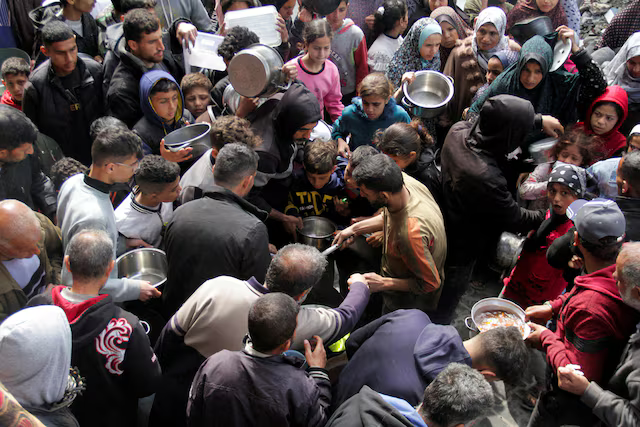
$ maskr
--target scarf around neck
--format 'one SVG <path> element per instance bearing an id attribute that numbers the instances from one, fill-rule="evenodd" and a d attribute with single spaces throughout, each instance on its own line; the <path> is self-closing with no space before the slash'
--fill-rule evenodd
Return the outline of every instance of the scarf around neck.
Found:
<path id="1" fill-rule="evenodd" d="M 488 7 L 480 12 L 477 18 L 473 33 L 472 48 L 475 57 L 476 57 L 481 68 L 486 72 L 489 58 L 495 53 L 509 49 L 509 43 L 508 38 L 505 33 L 507 18 L 503 10 L 497 7 Z M 477 44 L 477 32 L 484 24 L 492 24 L 497 30 L 500 35 L 500 39 L 497 45 L 493 48 L 487 51 L 480 51 Z"/>

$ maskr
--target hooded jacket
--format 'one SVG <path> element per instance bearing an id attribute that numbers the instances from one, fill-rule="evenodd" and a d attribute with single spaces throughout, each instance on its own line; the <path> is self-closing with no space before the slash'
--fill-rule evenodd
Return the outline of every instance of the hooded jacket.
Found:
<path id="1" fill-rule="evenodd" d="M 52 304 L 62 308 L 71 326 L 72 338 L 72 352 L 71 361 L 86 379 L 87 389 L 77 398 L 71 409 L 81 425 L 105 427 L 120 426 L 135 426 L 138 399 L 154 393 L 160 380 L 160 367 L 144 330 L 137 317 L 115 305 L 111 297 L 105 294 L 77 303 L 67 300 L 62 293 L 64 286 L 57 286 L 49 293 L 40 295 L 30 300 L 30 305 L 45 304 Z"/>
<path id="2" fill-rule="evenodd" d="M 403 399 L 415 406 L 422 402 L 424 390 L 445 367 L 451 362 L 464 363 L 471 366 L 471 358 L 455 328 L 451 326 L 433 324 L 427 315 L 419 310 L 397 310 L 383 316 L 353 332 L 347 342 L 347 353 L 349 361 L 341 373 L 334 396 L 334 408 L 355 394 L 366 384 L 378 392 Z"/>
<path id="3" fill-rule="evenodd" d="M 541 119 L 534 114 L 533 106 L 528 101 L 509 95 L 501 95 L 487 100 L 476 123 L 458 122 L 449 131 L 442 150 L 443 211 L 447 229 L 449 258 L 464 262 L 474 258 L 483 250 L 493 250 L 501 231 L 527 231 L 537 228 L 545 217 L 543 212 L 532 211 L 519 207 L 511 193 L 504 172 L 505 155 L 515 150 L 536 124 L 540 127 Z"/>
<path id="4" fill-rule="evenodd" d="M 263 142 L 256 150 L 259 156 L 258 170 L 253 188 L 248 198 L 257 207 L 268 212 L 273 208 L 282 211 L 287 203 L 288 188 L 291 184 L 291 174 L 293 170 L 293 161 L 298 148 L 292 136 L 306 124 L 318 122 L 322 117 L 319 105 L 314 94 L 302 84 L 294 83 L 284 94 L 270 114 L 261 114 L 252 123 L 252 127 L 255 133 L 261 137 Z M 265 103 L 262 107 L 269 108 L 270 103 Z"/>
<path id="5" fill-rule="evenodd" d="M 591 125 L 591 117 L 594 110 L 601 103 L 606 102 L 610 102 L 618 105 L 623 112 L 623 116 L 619 118 L 613 129 L 606 133 L 599 136 L 603 143 L 601 148 L 605 158 L 613 157 L 621 154 L 626 148 L 626 138 L 623 134 L 619 132 L 619 129 L 625 121 L 628 115 L 628 97 L 626 91 L 621 87 L 617 85 L 607 86 L 604 93 L 593 101 L 589 107 L 587 112 L 585 121 L 577 124 L 578 127 L 584 130 L 588 135 L 595 135 Z"/>
<path id="6" fill-rule="evenodd" d="M 553 313 L 557 318 L 557 328 L 555 332 L 546 329 L 541 335 L 541 343 L 547 355 L 547 360 L 554 373 L 559 367 L 569 364 L 578 364 L 587 379 L 603 384 L 610 378 L 618 362 L 624 346 L 640 318 L 640 313 L 624 303 L 617 288 L 616 281 L 612 276 L 617 266 L 613 265 L 586 275 L 576 277 L 574 289 L 551 302 Z"/>
<path id="7" fill-rule="evenodd" d="M 417 180 L 427 187 L 435 200 L 439 206 L 442 206 L 442 180 L 441 171 L 438 165 L 439 156 L 439 152 L 434 153 L 432 148 L 423 148 L 418 159 L 405 168 L 404 172 Z"/>
<path id="8" fill-rule="evenodd" d="M 140 106 L 144 115 L 136 124 L 133 129 L 141 138 L 144 144 L 143 151 L 146 154 L 160 154 L 160 142 L 165 136 L 173 131 L 182 127 L 186 124 L 183 114 L 184 98 L 178 82 L 168 73 L 160 70 L 153 70 L 144 74 L 140 80 Z M 154 86 L 162 79 L 167 79 L 175 84 L 179 95 L 178 102 L 173 123 L 166 123 L 156 112 L 151 102 L 151 92 Z"/>
<path id="9" fill-rule="evenodd" d="M 378 129 L 384 129 L 397 122 L 410 123 L 410 117 L 404 109 L 397 105 L 394 98 L 390 98 L 385 107 L 380 117 L 375 120 L 370 120 L 363 109 L 361 97 L 357 97 L 352 100 L 352 104 L 343 110 L 342 116 L 333 123 L 332 139 L 336 140 L 339 138 L 345 139 L 351 134 L 350 147 L 353 150 L 362 145 L 372 145 L 372 141 L 375 133 Z"/>
<path id="10" fill-rule="evenodd" d="M 64 400 L 70 372 L 71 362 L 72 334 L 65 314 L 60 308 L 53 306 L 40 306 L 25 309 L 7 318 L 0 326 L 0 381 L 24 408 L 28 410 L 47 425 L 59 427 L 75 427 L 79 425 L 68 409 L 69 402 L 65 405 L 59 404 Z"/>

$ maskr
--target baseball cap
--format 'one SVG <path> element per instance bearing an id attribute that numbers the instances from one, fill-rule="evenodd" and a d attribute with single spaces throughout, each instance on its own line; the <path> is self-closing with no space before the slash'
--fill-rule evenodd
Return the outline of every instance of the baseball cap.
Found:
<path id="1" fill-rule="evenodd" d="M 574 223 L 579 236 L 583 239 L 593 244 L 600 244 L 601 239 L 607 237 L 615 237 L 618 242 L 625 238 L 626 222 L 623 213 L 614 201 L 605 199 L 596 199 L 589 201 L 583 199 L 579 199 L 572 203 L 567 210 L 567 216 L 572 219 Z"/>

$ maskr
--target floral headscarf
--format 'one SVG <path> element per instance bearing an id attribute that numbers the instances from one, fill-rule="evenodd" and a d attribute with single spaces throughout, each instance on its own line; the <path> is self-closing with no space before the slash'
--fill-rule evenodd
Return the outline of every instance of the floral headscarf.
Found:
<path id="1" fill-rule="evenodd" d="M 620 85 L 627 93 L 629 98 L 629 102 L 634 103 L 640 103 L 640 78 L 636 78 L 630 75 L 626 66 L 626 62 L 631 58 L 636 56 L 640 56 L 640 32 L 636 32 L 628 39 L 617 54 L 610 62 L 606 64 L 603 71 L 608 85 Z"/>
<path id="2" fill-rule="evenodd" d="M 439 24 L 432 18 L 426 17 L 420 19 L 413 24 L 402 44 L 395 53 L 392 60 L 389 65 L 386 74 L 395 87 L 399 87 L 403 74 L 407 72 L 426 70 L 431 70 L 440 71 L 441 60 L 439 52 L 437 52 L 433 59 L 429 61 L 423 60 L 419 52 L 421 45 L 428 36 L 435 33 L 441 34 L 441 30 Z"/>
<path id="3" fill-rule="evenodd" d="M 481 11 L 477 18 L 474 29 L 472 43 L 472 48 L 480 66 L 483 70 L 487 70 L 488 61 L 495 53 L 509 49 L 509 41 L 505 33 L 507 18 L 503 10 L 497 7 L 492 6 Z M 479 51 L 477 43 L 477 32 L 479 28 L 486 24 L 493 24 L 500 35 L 500 40 L 496 46 L 488 51 Z"/>

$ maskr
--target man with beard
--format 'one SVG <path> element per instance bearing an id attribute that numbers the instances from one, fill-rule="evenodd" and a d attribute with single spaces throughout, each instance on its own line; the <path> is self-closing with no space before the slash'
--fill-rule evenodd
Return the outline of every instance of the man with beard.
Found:
<path id="1" fill-rule="evenodd" d="M 383 253 L 380 274 L 372 272 L 364 274 L 372 292 L 383 292 L 383 311 L 387 313 L 399 309 L 416 308 L 428 312 L 436 309 L 442 288 L 443 272 L 447 249 L 447 244 L 443 216 L 432 195 L 425 186 L 413 178 L 403 173 L 393 160 L 383 154 L 377 154 L 366 159 L 354 169 L 352 175 L 360 190 L 360 194 L 368 200 L 374 208 L 382 208 L 382 214 L 354 224 L 340 232 L 333 242 L 350 244 L 355 236 L 384 230 Z"/>

